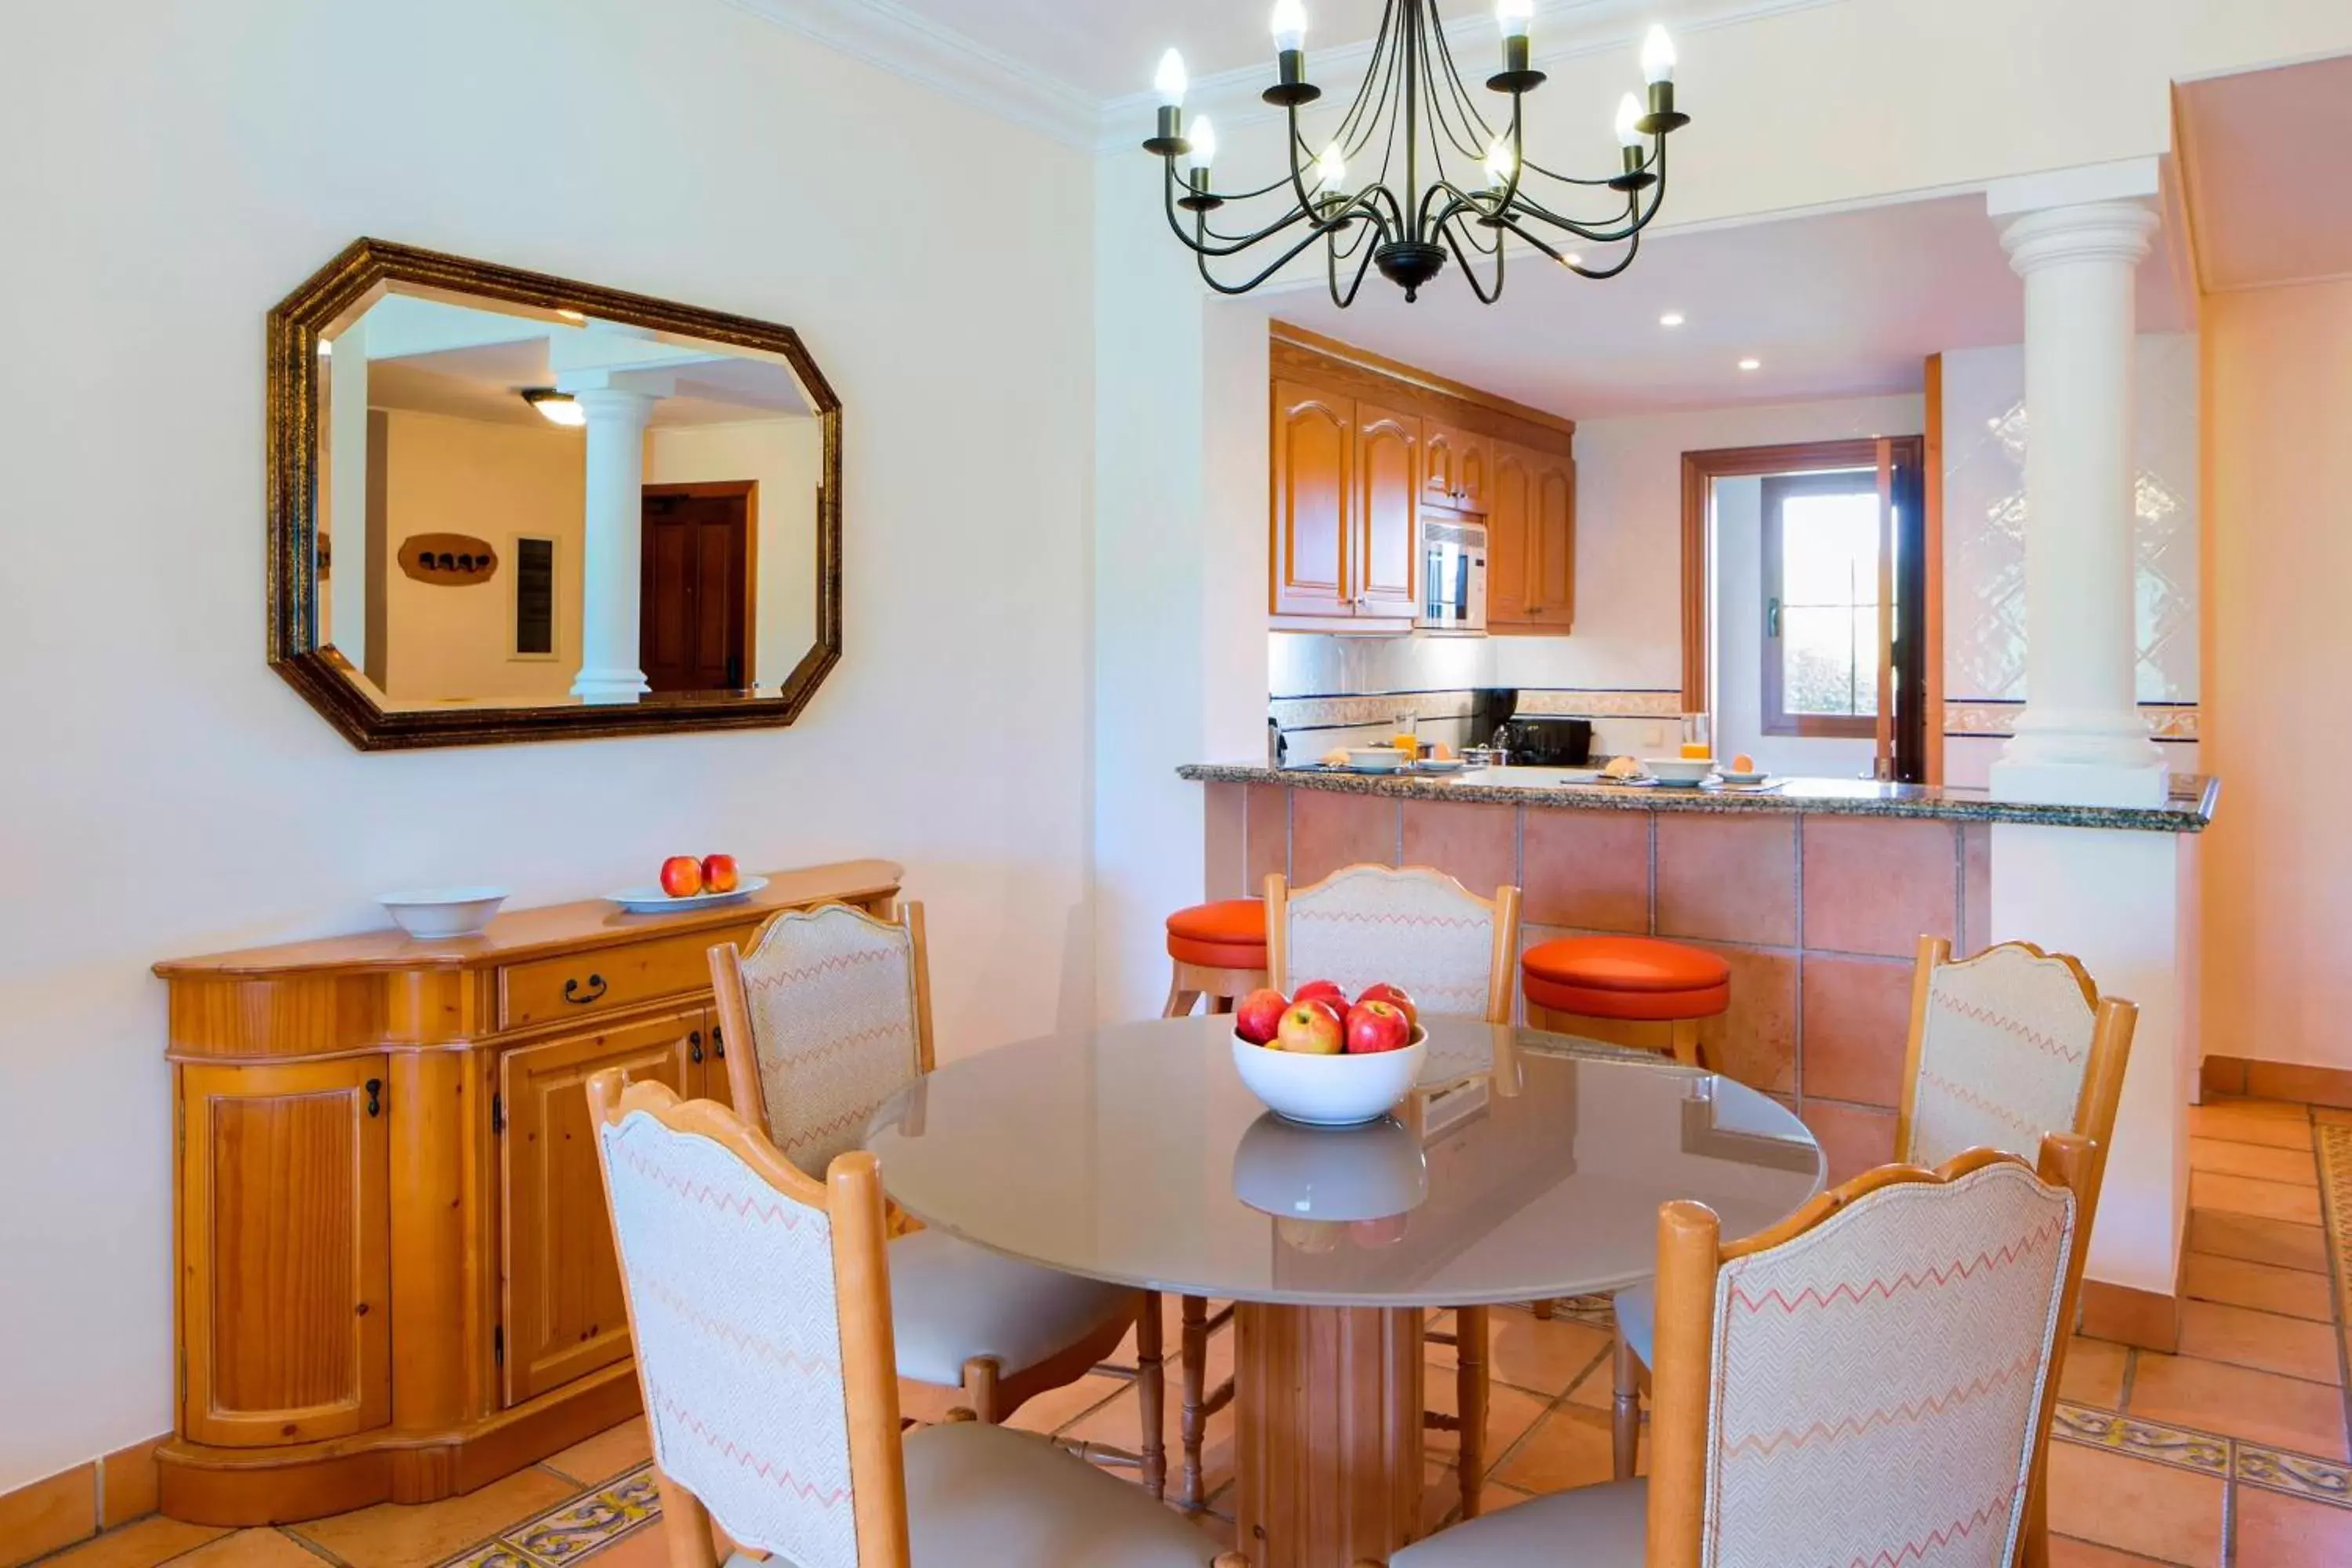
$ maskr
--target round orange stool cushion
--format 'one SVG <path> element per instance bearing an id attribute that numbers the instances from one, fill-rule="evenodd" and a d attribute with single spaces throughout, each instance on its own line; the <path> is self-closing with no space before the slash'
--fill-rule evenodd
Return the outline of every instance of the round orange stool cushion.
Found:
<path id="1" fill-rule="evenodd" d="M 1168 952 L 1174 961 L 1203 967 L 1261 971 L 1267 965 L 1264 905 L 1261 900 L 1242 899 L 1210 902 L 1178 910 L 1167 917 Z"/>
<path id="2" fill-rule="evenodd" d="M 1549 1010 L 1594 1017 L 1643 1021 L 1672 1021 L 1712 1016 L 1726 1010 L 1729 1000 L 1729 965 L 1713 952 L 1643 937 L 1581 937 L 1553 940 L 1528 949 L 1522 960 L 1523 988 L 1528 1003 Z"/>

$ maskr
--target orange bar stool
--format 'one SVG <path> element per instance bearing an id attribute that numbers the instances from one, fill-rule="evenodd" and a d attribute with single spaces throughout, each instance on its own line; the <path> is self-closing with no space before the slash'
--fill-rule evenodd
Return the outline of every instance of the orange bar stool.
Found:
<path id="1" fill-rule="evenodd" d="M 1211 1013 L 1230 1013 L 1240 997 L 1268 984 L 1265 906 L 1257 898 L 1211 901 L 1179 910 L 1167 917 L 1167 948 L 1173 963 L 1173 975 L 1163 1017 L 1188 1016 L 1202 995 L 1209 997 Z"/>
<path id="2" fill-rule="evenodd" d="M 1559 938 L 1529 948 L 1522 957 L 1522 982 L 1530 1026 L 1555 1032 L 1588 1035 L 1612 1042 L 1668 1051 L 1683 1065 L 1699 1066 L 1698 1026 L 1701 1020 L 1724 1013 L 1729 1002 L 1729 966 L 1719 955 L 1654 938 L 1626 936 Z"/>

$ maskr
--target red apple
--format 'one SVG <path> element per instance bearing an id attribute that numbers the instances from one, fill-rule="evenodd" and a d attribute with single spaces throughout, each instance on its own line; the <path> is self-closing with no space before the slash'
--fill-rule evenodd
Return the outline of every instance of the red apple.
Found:
<path id="1" fill-rule="evenodd" d="M 703 889 L 708 892 L 725 893 L 733 891 L 738 888 L 740 880 L 738 864 L 731 855 L 715 854 L 703 858 L 700 863 L 700 877 Z"/>
<path id="2" fill-rule="evenodd" d="M 1367 988 L 1356 1000 L 1360 1004 L 1378 1000 L 1388 1004 L 1405 1015 L 1409 1026 L 1418 1026 L 1419 1016 L 1417 1005 L 1402 987 L 1387 983 L 1378 983 Z"/>
<path id="3" fill-rule="evenodd" d="M 701 864 L 696 858 L 689 856 L 672 856 L 664 860 L 660 870 L 659 882 L 665 893 L 671 898 L 686 898 L 695 896 L 703 889 L 703 876 Z"/>
<path id="4" fill-rule="evenodd" d="M 1351 1054 L 1375 1054 L 1402 1048 L 1410 1043 L 1412 1026 L 1403 1012 L 1385 1001 L 1374 1000 L 1357 1005 L 1349 1011 L 1345 1021 L 1347 1051 Z"/>
<path id="5" fill-rule="evenodd" d="M 1340 1016 L 1331 1005 L 1319 1000 L 1294 1002 L 1282 1016 L 1276 1040 L 1279 1049 L 1304 1054 L 1339 1054 L 1343 1047 L 1343 1034 Z"/>
<path id="6" fill-rule="evenodd" d="M 1242 998 L 1234 1010 L 1235 1031 L 1242 1038 L 1262 1046 L 1276 1039 L 1283 1016 L 1290 1004 L 1281 993 L 1269 987 L 1262 987 L 1252 991 Z"/>
<path id="7" fill-rule="evenodd" d="M 1299 987 L 1293 996 L 1294 1003 L 1322 1001 L 1330 1005 L 1336 1014 L 1343 1015 L 1349 1005 L 1349 1000 L 1343 989 L 1335 983 L 1328 980 L 1313 980 Z"/>

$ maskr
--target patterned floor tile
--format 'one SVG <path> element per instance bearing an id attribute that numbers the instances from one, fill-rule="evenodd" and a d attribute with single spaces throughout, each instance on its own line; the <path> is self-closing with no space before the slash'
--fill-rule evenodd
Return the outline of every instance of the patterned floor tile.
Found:
<path id="1" fill-rule="evenodd" d="M 2107 1448 L 2153 1461 L 2226 1476 L 2230 1468 L 2230 1438 L 2116 1415 L 2107 1412 L 2061 1402 L 2053 1421 L 2053 1437 L 2062 1441 Z"/>

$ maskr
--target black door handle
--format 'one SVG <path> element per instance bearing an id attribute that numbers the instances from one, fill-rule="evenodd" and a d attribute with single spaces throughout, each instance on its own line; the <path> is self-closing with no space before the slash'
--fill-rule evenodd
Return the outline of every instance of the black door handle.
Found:
<path id="1" fill-rule="evenodd" d="M 587 978 L 586 988 L 575 978 L 567 978 L 562 990 L 562 996 L 566 1002 L 575 1005 L 588 1005 L 601 998 L 606 993 L 606 984 L 601 974 L 592 973 Z"/>
<path id="2" fill-rule="evenodd" d="M 689 1058 L 692 1063 L 698 1064 L 704 1060 L 701 1032 L 698 1029 L 689 1033 Z"/>

